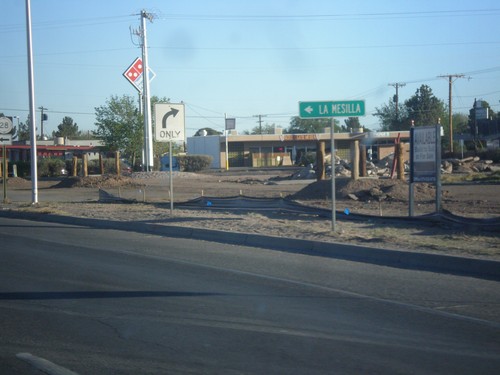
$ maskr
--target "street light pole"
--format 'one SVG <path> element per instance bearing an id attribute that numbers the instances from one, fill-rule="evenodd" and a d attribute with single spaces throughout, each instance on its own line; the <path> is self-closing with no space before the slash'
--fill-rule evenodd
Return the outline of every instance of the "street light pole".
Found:
<path id="1" fill-rule="evenodd" d="M 35 113 L 34 80 L 33 58 L 32 43 L 31 11 L 30 0 L 26 0 L 26 17 L 27 39 L 28 70 L 29 94 L 30 123 L 31 127 L 30 137 L 31 143 L 31 169 L 32 191 L 32 204 L 38 204 L 38 192 L 37 169 L 37 158 L 36 135 L 36 118 Z"/>

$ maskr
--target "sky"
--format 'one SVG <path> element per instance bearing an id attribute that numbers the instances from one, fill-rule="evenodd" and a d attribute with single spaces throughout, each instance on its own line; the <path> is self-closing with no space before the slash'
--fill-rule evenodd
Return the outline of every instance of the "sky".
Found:
<path id="1" fill-rule="evenodd" d="M 172 103 L 185 102 L 187 136 L 192 136 L 200 128 L 208 127 L 224 131 L 224 116 L 236 118 L 236 129 L 240 132 L 257 127 L 259 114 L 264 124 L 288 127 L 292 116 L 298 116 L 298 101 L 341 100 L 365 100 L 366 116 L 360 118 L 361 125 L 376 131 L 380 126 L 375 110 L 390 101 L 395 93 L 394 83 L 406 84 L 399 88 L 399 102 L 409 99 L 422 84 L 429 85 L 436 96 L 448 105 L 448 79 L 439 76 L 464 74 L 452 80 L 453 113 L 468 113 L 475 99 L 485 99 L 495 111 L 500 111 L 500 3 L 496 0 L 476 2 L 459 0 L 351 0 L 347 1 L 329 0 L 181 0 L 31 0 L 34 66 L 35 106 L 47 108 L 48 120 L 44 124 L 44 134 L 52 134 L 65 116 L 71 117 L 82 131 L 95 131 L 95 108 L 104 105 L 113 96 L 129 95 L 137 97 L 137 91 L 123 76 L 124 71 L 141 53 L 137 38 L 131 31 L 139 29 L 141 9 L 153 14 L 154 20 L 147 22 L 147 33 L 149 64 L 156 76 L 151 82 L 151 95 L 169 98 Z M 26 2 L 22 0 L 2 0 L 0 8 L 4 21 L 0 28 L 0 111 L 9 116 L 18 116 L 23 123 L 29 112 L 29 103 L 26 22 Z"/>

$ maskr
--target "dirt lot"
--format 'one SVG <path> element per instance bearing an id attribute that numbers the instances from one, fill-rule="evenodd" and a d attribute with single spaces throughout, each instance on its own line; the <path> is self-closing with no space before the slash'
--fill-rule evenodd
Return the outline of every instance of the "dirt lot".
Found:
<path id="1" fill-rule="evenodd" d="M 500 225 L 478 226 L 466 220 L 439 222 L 432 220 L 404 220 L 408 215 L 408 184 L 397 180 L 368 178 L 355 181 L 345 178 L 336 178 L 336 208 L 338 213 L 335 232 L 331 232 L 331 220 L 317 215 L 282 212 L 278 210 L 223 210 L 206 207 L 195 209 L 175 209 L 172 216 L 170 209 L 170 184 L 168 172 L 151 172 L 119 177 L 113 176 L 40 180 L 38 184 L 39 204 L 32 206 L 31 181 L 15 178 L 8 179 L 8 203 L 0 204 L 1 210 L 25 210 L 83 217 L 102 218 L 111 220 L 152 222 L 175 226 L 185 226 L 239 232 L 254 233 L 331 242 L 346 242 L 390 249 L 400 249 L 494 259 L 500 260 Z M 173 176 L 174 202 L 184 202 L 201 196 L 216 197 L 245 196 L 275 198 L 283 197 L 305 205 L 331 209 L 331 181 L 291 179 L 291 171 L 227 171 L 198 174 L 175 172 Z M 462 184 L 444 185 L 442 189 L 442 210 L 467 218 L 500 218 L 500 189 L 498 184 Z M 415 184 L 415 215 L 432 214 L 435 210 L 435 188 L 426 184 Z M 135 203 L 125 203 L 115 199 L 120 197 Z M 360 218 L 354 214 L 366 214 L 372 216 Z"/>

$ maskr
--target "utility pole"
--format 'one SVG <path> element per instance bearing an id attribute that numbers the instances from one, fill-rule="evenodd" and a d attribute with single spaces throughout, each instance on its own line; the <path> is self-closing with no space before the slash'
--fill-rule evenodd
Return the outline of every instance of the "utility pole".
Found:
<path id="1" fill-rule="evenodd" d="M 48 108 L 45 108 L 42 106 L 37 108 L 40 110 L 41 110 L 41 140 L 43 140 L 44 134 L 44 129 L 43 127 L 44 121 L 48 119 L 48 118 L 47 114 L 44 114 L 44 110 L 48 110 Z"/>
<path id="2" fill-rule="evenodd" d="M 406 83 L 390 83 L 387 85 L 395 87 L 396 93 L 394 97 L 395 106 L 396 112 L 396 117 L 395 121 L 398 122 L 399 120 L 399 87 L 403 87 L 406 86 Z"/>
<path id="3" fill-rule="evenodd" d="M 141 25 L 140 29 L 132 32 L 141 39 L 140 45 L 142 49 L 143 77 L 143 84 L 142 97 L 139 93 L 139 100 L 142 100 L 142 105 L 139 106 L 144 118 L 144 138 L 143 157 L 144 171 L 151 171 L 154 164 L 152 130 L 151 109 L 150 92 L 149 69 L 148 54 L 147 37 L 146 20 L 153 22 L 155 15 L 142 10 L 140 14 L 141 18 Z"/>
<path id="4" fill-rule="evenodd" d="M 452 84 L 455 79 L 462 78 L 464 77 L 464 74 L 452 74 L 448 75 L 441 75 L 437 77 L 442 78 L 448 78 L 449 88 L 449 144 L 450 142 L 449 148 L 449 152 L 453 154 L 453 133 L 452 112 Z"/>
<path id="5" fill-rule="evenodd" d="M 143 73 L 143 97 L 144 103 L 143 107 L 144 117 L 144 129 L 146 149 L 146 170 L 151 171 L 154 165 L 153 154 L 152 126 L 151 115 L 150 88 L 148 54 L 147 45 L 146 18 L 152 23 L 153 15 L 143 10 L 141 12 L 142 35 L 143 39 L 142 47 Z"/>
<path id="6" fill-rule="evenodd" d="M 262 117 L 267 117 L 267 115 L 263 115 L 259 114 L 260 115 L 255 115 L 252 117 L 257 117 L 260 119 L 258 120 L 259 126 L 259 134 L 263 135 L 262 134 Z"/>

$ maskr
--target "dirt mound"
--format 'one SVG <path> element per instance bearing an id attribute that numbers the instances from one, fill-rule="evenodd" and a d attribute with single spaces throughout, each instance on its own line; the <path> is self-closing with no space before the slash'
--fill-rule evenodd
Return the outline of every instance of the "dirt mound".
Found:
<path id="1" fill-rule="evenodd" d="M 399 180 L 387 179 L 377 179 L 371 178 L 354 180 L 347 178 L 339 178 L 335 180 L 336 186 L 336 198 L 339 199 L 358 199 L 363 201 L 374 200 L 383 200 L 408 201 L 409 195 L 409 187 L 407 182 Z M 289 198 L 299 200 L 314 200 L 331 199 L 331 180 L 324 180 L 312 183 Z M 415 199 L 419 201 L 432 201 L 435 197 L 435 187 L 429 184 L 415 184 Z"/>
<path id="2" fill-rule="evenodd" d="M 23 178 L 17 177 L 9 177 L 7 180 L 7 186 L 20 189 L 25 189 L 23 188 L 29 189 L 31 186 L 31 181 Z M 3 180 L 4 179 L 0 178 L 0 184 L 3 184 Z"/>
<path id="3" fill-rule="evenodd" d="M 66 178 L 53 187 L 56 188 L 70 188 L 74 187 L 105 188 L 125 186 L 137 186 L 141 185 L 129 177 L 125 176 L 107 175 L 103 175 L 101 176 L 75 177 L 70 177 Z"/>

